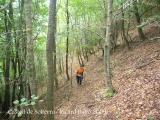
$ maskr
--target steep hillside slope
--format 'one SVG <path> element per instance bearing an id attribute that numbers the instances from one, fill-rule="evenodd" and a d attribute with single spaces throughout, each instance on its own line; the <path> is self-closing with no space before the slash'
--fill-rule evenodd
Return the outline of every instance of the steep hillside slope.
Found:
<path id="1" fill-rule="evenodd" d="M 146 41 L 141 43 L 138 42 L 132 43 L 132 49 L 133 50 L 129 51 L 125 48 L 117 48 L 115 52 L 111 57 L 111 64 L 113 80 L 113 85 L 116 91 L 114 97 L 110 98 L 104 98 L 101 93 L 101 91 L 104 87 L 104 80 L 103 82 L 104 76 L 103 63 L 102 59 L 98 59 L 94 56 L 92 56 L 91 60 L 85 67 L 86 71 L 85 72 L 85 78 L 81 87 L 76 85 L 76 81 L 74 81 L 74 85 L 72 93 L 73 93 L 69 100 L 63 102 L 60 107 L 57 108 L 56 120 L 116 120 L 133 120 L 137 119 L 141 120 L 145 120 L 150 117 L 154 117 L 154 120 L 158 120 L 160 116 L 160 56 L 160 41 Z"/>

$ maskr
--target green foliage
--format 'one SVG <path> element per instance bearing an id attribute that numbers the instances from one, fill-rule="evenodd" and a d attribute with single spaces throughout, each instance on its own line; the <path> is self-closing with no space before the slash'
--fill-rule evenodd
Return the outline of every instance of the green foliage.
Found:
<path id="1" fill-rule="evenodd" d="M 15 100 L 13 103 L 16 105 L 14 109 L 13 108 L 15 115 L 14 113 L 14 118 L 17 113 L 19 118 L 20 117 L 23 115 L 23 111 L 22 110 L 18 110 L 17 108 L 19 105 L 21 109 L 27 108 L 27 107 L 31 106 L 35 106 L 36 104 L 36 102 L 43 102 L 43 100 L 37 100 L 40 98 L 38 96 L 32 95 L 30 100 L 25 99 L 27 98 L 23 98 L 19 101 L 20 100 Z"/>
<path id="2" fill-rule="evenodd" d="M 18 113 L 18 117 L 21 117 L 23 114 L 23 112 L 21 111 L 19 112 Z"/>
<path id="3" fill-rule="evenodd" d="M 25 100 L 26 102 L 26 98 L 22 98 L 20 101 L 23 103 Z"/>
<path id="4" fill-rule="evenodd" d="M 98 30 L 99 33 L 101 30 L 101 28 L 97 29 L 96 23 L 98 24 L 101 19 L 102 19 L 102 15 L 101 2 L 100 2 L 96 0 L 70 0 L 69 3 L 69 9 L 70 19 L 69 42 L 69 51 L 72 52 L 77 50 L 78 48 L 79 50 L 78 45 L 81 49 L 81 47 L 88 49 L 89 49 L 95 45 L 95 41 L 100 38 L 95 34 Z M 58 1 L 57 19 L 59 24 L 57 26 L 57 48 L 59 52 L 60 53 L 65 52 L 65 48 L 66 42 L 65 44 L 66 38 L 66 15 L 65 10 L 66 12 L 65 3 L 67 1 L 63 0 L 59 2 Z M 88 39 L 88 43 L 86 45 L 85 40 L 86 39 Z M 92 31 L 94 32 L 89 32 Z"/>
<path id="5" fill-rule="evenodd" d="M 40 99 L 39 98 L 38 96 L 32 95 L 31 98 L 31 100 L 27 100 L 26 98 L 22 98 L 19 102 L 19 100 L 16 100 L 13 102 L 15 105 L 24 107 L 25 106 L 26 107 L 32 105 L 32 106 L 36 104 L 36 102 L 35 104 L 36 100 Z"/>
<path id="6" fill-rule="evenodd" d="M 16 100 L 13 102 L 15 105 L 19 104 L 19 102 L 20 101 Z"/>
<path id="7" fill-rule="evenodd" d="M 31 102 L 31 104 L 33 107 L 36 103 L 35 102 Z"/>
<path id="8" fill-rule="evenodd" d="M 39 98 L 39 97 L 34 95 L 33 95 L 30 97 L 34 100 L 40 99 Z"/>

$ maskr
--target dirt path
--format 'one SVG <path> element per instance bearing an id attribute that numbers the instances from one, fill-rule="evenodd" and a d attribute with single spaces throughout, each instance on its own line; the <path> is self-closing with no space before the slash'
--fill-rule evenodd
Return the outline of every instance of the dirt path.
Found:
<path id="1" fill-rule="evenodd" d="M 98 85 L 97 83 L 99 83 L 103 82 L 103 79 L 100 80 L 99 77 L 104 77 L 99 74 L 98 73 L 98 77 L 96 73 L 98 69 L 99 70 L 100 70 L 98 65 L 102 66 L 102 62 L 99 63 L 96 59 L 96 61 L 90 61 L 85 67 L 84 79 L 82 83 L 82 86 L 77 85 L 75 80 L 74 79 L 74 84 L 72 90 L 72 95 L 69 99 L 69 101 L 63 103 L 62 107 L 59 110 L 58 108 L 59 113 L 60 114 L 56 116 L 56 120 L 62 120 L 66 119 L 71 120 L 87 120 L 91 119 L 93 120 L 97 113 L 98 114 L 99 114 L 98 107 L 97 109 L 93 109 L 99 102 L 94 94 L 97 92 L 99 92 L 99 89 L 96 88 L 101 84 Z M 101 111 L 104 112 L 106 111 Z M 100 87 L 102 87 L 101 85 Z M 100 81 L 97 81 L 98 80 Z M 95 111 L 96 110 L 98 111 Z"/>

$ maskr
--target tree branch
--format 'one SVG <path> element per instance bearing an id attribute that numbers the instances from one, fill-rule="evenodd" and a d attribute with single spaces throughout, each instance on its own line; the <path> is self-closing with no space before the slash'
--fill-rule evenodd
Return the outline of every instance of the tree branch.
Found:
<path id="1" fill-rule="evenodd" d="M 11 0 L 9 0 L 7 4 L 0 8 L 0 11 L 5 10 L 3 9 L 7 9 L 5 8 L 10 4 Z"/>
<path id="2" fill-rule="evenodd" d="M 140 16 L 141 17 L 147 12 L 151 10 L 157 6 L 154 6 L 150 8 L 143 12 Z"/>

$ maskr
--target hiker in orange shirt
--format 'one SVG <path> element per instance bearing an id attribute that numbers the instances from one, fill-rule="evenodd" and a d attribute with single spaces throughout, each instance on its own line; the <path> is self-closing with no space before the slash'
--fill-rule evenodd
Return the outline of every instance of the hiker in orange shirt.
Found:
<path id="1" fill-rule="evenodd" d="M 79 85 L 83 84 L 82 83 L 83 76 L 84 68 L 83 69 L 84 65 L 82 65 L 84 64 L 80 65 L 81 66 L 77 68 L 76 77 L 78 86 Z"/>

